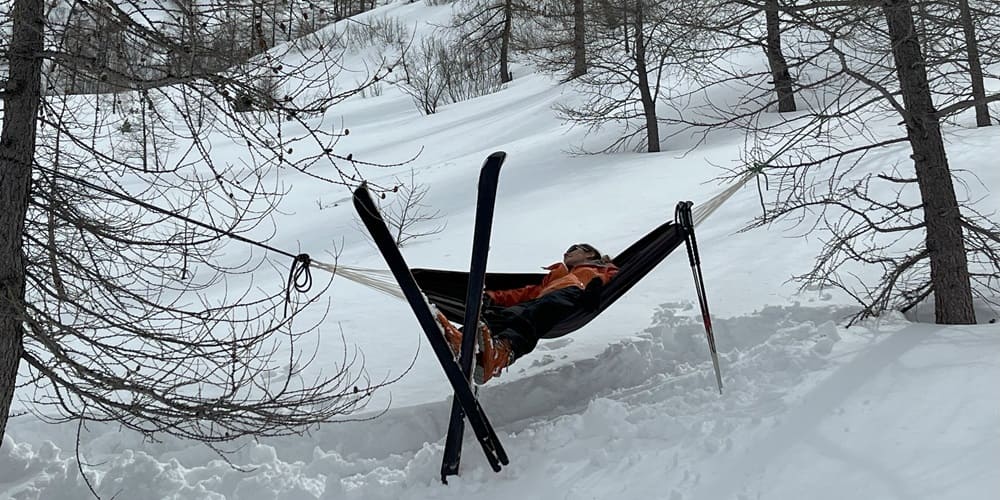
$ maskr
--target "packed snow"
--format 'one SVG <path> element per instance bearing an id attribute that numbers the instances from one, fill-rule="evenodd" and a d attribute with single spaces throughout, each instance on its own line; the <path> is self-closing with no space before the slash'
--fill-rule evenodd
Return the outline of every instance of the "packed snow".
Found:
<path id="1" fill-rule="evenodd" d="M 544 498 L 551 499 L 784 500 L 845 498 L 955 500 L 993 498 L 1000 487 L 1000 401 L 994 388 L 1000 377 L 1000 328 L 995 310 L 982 306 L 976 326 L 941 326 L 928 323 L 933 307 L 845 326 L 855 309 L 849 298 L 827 290 L 799 290 L 789 278 L 808 269 L 822 242 L 780 223 L 764 229 L 740 231 L 760 211 L 756 187 L 745 186 L 697 229 L 725 388 L 718 392 L 686 255 L 679 250 L 591 324 L 569 336 L 545 342 L 480 391 L 480 398 L 512 463 L 495 474 L 467 431 L 460 475 L 442 485 L 439 473 L 451 400 L 448 384 L 405 303 L 337 277 L 328 293 L 330 309 L 314 340 L 324 357 L 338 360 L 345 350 L 359 349 L 372 378 L 403 377 L 380 393 L 365 411 L 302 436 L 235 443 L 227 461 L 200 444 L 169 439 L 153 443 L 111 425 L 87 424 L 78 435 L 76 425 L 48 425 L 31 416 L 12 417 L 0 449 L 0 498 L 60 500 L 90 497 L 77 461 L 102 499 L 477 499 Z M 566 246 L 584 240 L 612 255 L 671 216 L 677 200 L 706 201 L 726 186 L 714 180 L 739 160 L 742 137 L 714 136 L 695 149 L 681 137 L 659 154 L 573 155 L 572 148 L 608 139 L 613 130 L 589 136 L 559 120 L 552 105 L 574 98 L 572 87 L 523 65 L 515 68 L 515 80 L 499 93 L 443 107 L 435 115 L 423 116 L 405 95 L 388 87 L 380 96 L 357 97 L 329 112 L 352 130 L 338 147 L 368 161 L 396 162 L 421 152 L 410 166 L 365 172 L 374 179 L 406 178 L 411 168 L 430 189 L 426 203 L 442 214 L 446 229 L 402 248 L 412 266 L 459 269 L 468 266 L 477 169 L 488 153 L 502 149 L 510 155 L 502 174 L 489 264 L 494 271 L 534 271 L 559 259 Z M 336 248 L 341 265 L 383 269 L 384 263 L 357 227 L 347 189 L 289 178 L 292 195 L 287 198 L 273 243 L 322 259 Z M 950 160 L 978 180 L 962 186 L 981 212 L 999 210 L 996 126 L 980 131 L 961 124 L 947 128 Z M 416 25 L 446 17 L 444 8 L 399 2 L 364 15 L 398 16 Z M 258 286 L 284 287 L 284 269 L 277 263 L 272 276 L 255 277 Z M 909 161 L 905 145 L 878 155 L 904 165 Z M 238 154 L 236 144 L 219 150 Z"/>

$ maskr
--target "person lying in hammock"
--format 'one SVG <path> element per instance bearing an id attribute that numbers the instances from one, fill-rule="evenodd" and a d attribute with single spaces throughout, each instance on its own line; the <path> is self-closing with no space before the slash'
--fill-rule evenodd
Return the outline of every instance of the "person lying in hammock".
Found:
<path id="1" fill-rule="evenodd" d="M 539 284 L 508 290 L 486 290 L 484 297 L 484 306 L 481 317 L 485 324 L 480 326 L 478 342 L 481 350 L 477 355 L 474 377 L 477 384 L 482 384 L 494 377 L 520 357 L 534 350 L 539 340 L 562 320 L 579 310 L 592 311 L 599 307 L 601 288 L 613 278 L 619 270 L 610 260 L 590 244 L 574 244 L 564 253 L 562 262 L 545 267 L 549 272 Z M 446 337 L 453 352 L 459 353 L 462 333 L 440 314 L 438 318 L 444 328 Z"/>

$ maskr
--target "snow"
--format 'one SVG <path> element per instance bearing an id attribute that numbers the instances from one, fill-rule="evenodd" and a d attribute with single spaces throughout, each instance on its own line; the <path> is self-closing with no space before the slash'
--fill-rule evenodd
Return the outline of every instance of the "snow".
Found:
<path id="1" fill-rule="evenodd" d="M 822 241 L 782 225 L 740 233 L 759 209 L 756 188 L 748 185 L 697 229 L 725 385 L 723 395 L 716 390 L 686 256 L 679 250 L 590 325 L 568 337 L 544 342 L 479 395 L 512 461 L 499 475 L 492 472 L 474 440 L 466 438 L 461 475 L 441 485 L 439 471 L 450 404 L 448 386 L 405 304 L 339 278 L 327 293 L 331 308 L 315 340 L 323 353 L 338 360 L 344 348 L 360 348 L 372 378 L 404 376 L 351 421 L 326 425 L 303 436 L 243 442 L 231 447 L 233 467 L 205 446 L 171 439 L 153 443 L 111 425 L 89 424 L 81 433 L 80 458 L 75 454 L 76 425 L 52 426 L 29 416 L 12 417 L 0 449 L 0 499 L 78 499 L 90 496 L 77 468 L 78 458 L 100 496 L 130 499 L 367 499 L 651 498 L 675 500 L 760 499 L 776 500 L 865 498 L 927 500 L 988 498 L 1000 491 L 1000 401 L 993 388 L 1000 377 L 1000 325 L 995 311 L 980 309 L 980 326 L 938 326 L 894 315 L 845 327 L 853 308 L 849 299 L 827 290 L 799 291 L 789 278 L 808 269 Z M 582 143 L 599 143 L 611 130 L 589 137 L 559 121 L 551 106 L 575 98 L 572 88 L 520 66 L 506 90 L 421 115 L 405 95 L 388 88 L 381 96 L 349 100 L 323 118 L 352 129 L 338 147 L 368 161 L 395 162 L 421 152 L 406 168 L 365 171 L 374 181 L 407 176 L 411 167 L 431 189 L 425 202 L 443 214 L 448 228 L 402 249 L 412 266 L 461 269 L 468 265 L 477 167 L 495 149 L 510 153 L 501 178 L 490 265 L 496 271 L 533 271 L 558 259 L 567 244 L 585 240 L 612 254 L 671 216 L 676 200 L 705 201 L 724 187 L 713 179 L 738 162 L 743 137 L 716 135 L 694 150 L 680 138 L 661 154 L 572 155 L 569 151 Z M 319 260 L 336 245 L 343 265 L 380 268 L 385 266 L 355 225 L 347 191 L 288 177 L 291 190 L 273 243 L 310 252 Z M 997 211 L 996 131 L 951 126 L 947 128 L 950 159 L 976 180 L 962 187 L 981 212 Z M 442 19 L 442 7 L 397 3 L 371 15 L 396 15 L 410 23 Z M 279 264 L 271 276 L 254 277 L 259 287 L 283 287 L 284 271 Z M 907 165 L 907 149 L 899 146 L 876 156 Z M 340 204 L 318 211 L 317 201 Z M 235 156 L 238 146 L 218 148 Z"/>
<path id="2" fill-rule="evenodd" d="M 99 494 L 127 498 L 353 499 L 506 498 L 520 494 L 550 498 L 850 498 L 960 499 L 983 498 L 1000 485 L 995 473 L 1000 433 L 995 424 L 1000 402 L 984 395 L 1000 374 L 998 328 L 992 325 L 944 328 L 893 318 L 865 327 L 843 329 L 830 320 L 832 309 L 777 305 L 742 317 L 718 320 L 727 387 L 724 397 L 716 394 L 711 369 L 697 345 L 702 341 L 701 324 L 666 307 L 638 340 L 615 343 L 595 358 L 577 360 L 532 377 L 519 377 L 483 391 L 483 400 L 513 462 L 499 474 L 493 473 L 472 441 L 466 441 L 462 474 L 443 486 L 437 480 L 449 402 L 442 400 L 395 408 L 376 420 L 326 426 L 312 436 L 247 445 L 234 460 L 251 471 L 242 473 L 204 452 L 176 443 L 142 445 L 105 429 L 87 446 L 89 454 L 113 457 L 100 467 Z M 39 437 L 53 430 L 33 422 L 17 421 L 0 454 L 0 480 L 13 498 L 81 498 L 72 451 Z M 37 433 L 31 444 L 18 436 Z"/>

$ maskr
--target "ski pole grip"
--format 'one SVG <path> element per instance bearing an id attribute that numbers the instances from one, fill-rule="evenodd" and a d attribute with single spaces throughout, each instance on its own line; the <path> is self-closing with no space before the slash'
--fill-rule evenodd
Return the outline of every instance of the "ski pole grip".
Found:
<path id="1" fill-rule="evenodd" d="M 691 207 L 693 206 L 693 202 L 689 201 L 684 201 L 677 204 L 675 210 L 675 222 L 681 229 L 684 232 L 686 245 L 691 266 L 694 267 L 700 263 L 694 238 L 694 225 Z"/>

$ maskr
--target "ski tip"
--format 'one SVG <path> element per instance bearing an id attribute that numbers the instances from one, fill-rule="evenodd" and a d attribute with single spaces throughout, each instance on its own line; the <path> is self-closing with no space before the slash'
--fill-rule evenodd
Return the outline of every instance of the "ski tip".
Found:
<path id="1" fill-rule="evenodd" d="M 491 153 L 488 158 L 490 159 L 497 160 L 502 160 L 506 157 L 507 153 L 503 151 L 497 151 L 492 153 Z"/>
<path id="2" fill-rule="evenodd" d="M 362 198 L 367 191 L 367 187 L 365 183 L 363 183 L 352 191 L 352 198 L 355 204 Z"/>
<path id="3" fill-rule="evenodd" d="M 360 213 L 365 212 L 374 215 L 378 212 L 374 209 L 375 204 L 369 190 L 366 182 L 355 189 L 353 195 L 353 203 L 356 209 Z"/>

